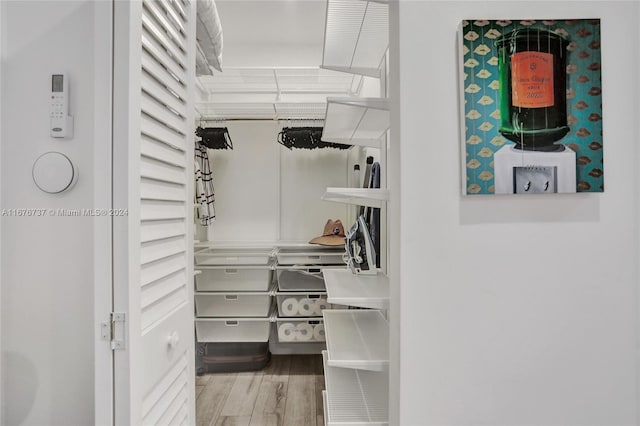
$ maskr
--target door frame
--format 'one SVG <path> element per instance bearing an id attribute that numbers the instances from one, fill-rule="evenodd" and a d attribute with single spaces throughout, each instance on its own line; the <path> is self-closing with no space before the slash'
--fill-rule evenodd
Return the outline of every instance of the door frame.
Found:
<path id="1" fill-rule="evenodd" d="M 4 2 L 0 2 L 0 101 L 2 98 L 2 65 L 4 62 L 4 51 L 3 47 L 5 39 L 4 34 L 3 16 Z M 2 350 L 2 344 L 1 331 L 0 334 L 0 424 L 6 424 L 4 414 L 4 403 L 3 390 L 4 386 L 3 373 Z M 1 220 L 0 223 L 0 332 L 2 329 L 2 296 L 1 298 L 2 290 L 1 267 L 2 254 L 1 243 L 2 230 Z M 2 106 L 2 102 L 0 102 L 0 148 L 2 145 Z M 0 178 L 0 188 L 1 186 L 1 176 Z M 1 168 L 0 170 L 0 177 L 1 175 Z M 0 208 L 2 208 L 1 203 Z"/>
<path id="2" fill-rule="evenodd" d="M 95 30 L 94 53 L 94 94 L 95 98 L 94 111 L 95 132 L 94 137 L 94 206 L 98 209 L 111 209 L 113 205 L 113 75 L 114 49 L 113 43 L 114 21 L 114 0 L 94 1 L 94 26 Z M 110 346 L 110 340 L 102 338 L 102 324 L 110 322 L 110 315 L 113 309 L 113 217 L 107 215 L 94 217 L 94 329 L 95 333 L 94 350 L 94 400 L 95 406 L 94 425 L 105 426 L 114 425 L 113 410 L 113 352 Z"/>

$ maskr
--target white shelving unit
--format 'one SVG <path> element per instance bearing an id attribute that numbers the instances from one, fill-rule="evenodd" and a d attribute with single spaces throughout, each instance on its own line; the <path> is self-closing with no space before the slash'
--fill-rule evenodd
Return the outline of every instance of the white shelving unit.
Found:
<path id="1" fill-rule="evenodd" d="M 390 126 L 389 103 L 387 99 L 381 98 L 327 98 L 327 105 L 325 123 L 322 136 L 322 141 L 376 148 L 380 148 L 381 140 Z"/>
<path id="2" fill-rule="evenodd" d="M 214 76 L 199 76 L 199 80 L 204 95 L 201 102 L 196 102 L 196 110 L 203 121 L 246 118 L 283 119 L 320 119 L 324 118 L 327 97 L 353 96 L 358 94 L 361 86 L 362 76 L 347 74 L 317 67 L 229 67 L 222 73 L 218 73 Z"/>
<path id="3" fill-rule="evenodd" d="M 387 371 L 389 360 L 389 349 L 388 324 L 381 311 L 375 310 L 324 310 L 323 314 L 327 347 L 327 360 L 328 366 L 375 371 Z"/>
<path id="4" fill-rule="evenodd" d="M 322 200 L 327 201 L 358 205 L 378 208 L 382 207 L 389 197 L 389 192 L 387 189 L 353 188 L 341 188 L 329 187 L 321 198 Z"/>
<path id="5" fill-rule="evenodd" d="M 376 275 L 355 275 L 348 269 L 322 269 L 329 303 L 365 308 L 387 310 L 389 307 L 389 281 L 388 277 L 380 272 Z"/>
<path id="6" fill-rule="evenodd" d="M 329 426 L 388 426 L 388 374 L 377 372 L 331 367 L 328 363 L 327 353 L 323 352 L 326 391 L 323 392 L 325 415 L 325 424 Z"/>
<path id="7" fill-rule="evenodd" d="M 374 77 L 380 77 L 380 68 L 388 47 L 388 5 L 386 1 L 340 0 L 328 0 L 326 25 L 323 52 L 322 68 Z"/>
<path id="8" fill-rule="evenodd" d="M 384 273 L 388 271 L 386 223 L 389 194 L 387 178 L 387 134 L 390 127 L 390 108 L 386 93 L 386 56 L 388 48 L 388 5 L 386 0 L 327 0 L 327 9 L 322 68 L 379 78 L 381 98 L 328 98 L 322 139 L 325 141 L 378 149 L 381 172 L 380 189 L 328 187 L 322 200 L 381 209 L 380 256 Z M 381 272 L 374 276 L 356 276 L 347 269 L 322 270 L 329 303 L 380 310 L 323 310 L 327 351 L 323 353 L 326 390 L 323 394 L 326 426 L 389 425 L 389 325 L 383 312 L 389 309 L 389 278 Z"/>

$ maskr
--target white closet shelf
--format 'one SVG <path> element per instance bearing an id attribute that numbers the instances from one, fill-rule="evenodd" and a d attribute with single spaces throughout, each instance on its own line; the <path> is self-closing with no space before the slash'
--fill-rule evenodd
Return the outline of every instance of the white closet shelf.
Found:
<path id="1" fill-rule="evenodd" d="M 357 188 L 337 188 L 329 187 L 321 198 L 322 200 L 327 201 L 379 208 L 389 199 L 389 191 L 385 189 Z"/>
<path id="2" fill-rule="evenodd" d="M 326 389 L 323 393 L 325 417 L 325 424 L 329 426 L 388 426 L 388 394 L 389 382 L 387 373 L 355 370 L 331 367 L 328 363 L 327 352 L 323 350 L 323 355 Z"/>
<path id="3" fill-rule="evenodd" d="M 366 308 L 387 310 L 389 307 L 389 278 L 380 272 L 376 275 L 355 275 L 348 269 L 322 269 L 327 295 L 327 301 L 332 304 L 336 304 Z"/>
<path id="4" fill-rule="evenodd" d="M 390 126 L 389 101 L 383 98 L 328 98 L 325 122 L 322 137 L 323 141 L 329 142 L 380 148 L 381 139 L 386 133 Z"/>
<path id="5" fill-rule="evenodd" d="M 329 366 L 374 371 L 386 371 L 389 361 L 389 333 L 388 322 L 383 316 L 381 311 L 375 310 L 324 310 L 323 315 L 327 348 L 327 361 Z"/>
<path id="6" fill-rule="evenodd" d="M 388 47 L 388 5 L 386 1 L 340 0 L 328 0 L 324 39 L 322 68 L 374 77 L 380 77 L 380 68 Z"/>
<path id="7" fill-rule="evenodd" d="M 320 246 L 316 244 L 310 244 L 305 241 L 271 241 L 249 242 L 240 242 L 210 241 L 202 241 L 194 245 L 194 248 L 204 248 L 227 249 L 248 249 L 285 248 L 303 248 L 316 249 Z"/>

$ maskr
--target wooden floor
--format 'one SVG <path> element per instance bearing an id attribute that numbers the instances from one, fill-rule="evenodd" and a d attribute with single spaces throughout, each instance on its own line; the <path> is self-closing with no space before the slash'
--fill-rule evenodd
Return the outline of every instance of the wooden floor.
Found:
<path id="1" fill-rule="evenodd" d="M 257 372 L 208 374 L 196 378 L 196 414 L 198 426 L 324 426 L 322 391 L 324 387 L 322 360 L 320 355 L 274 356 L 269 365 L 262 370 Z"/>

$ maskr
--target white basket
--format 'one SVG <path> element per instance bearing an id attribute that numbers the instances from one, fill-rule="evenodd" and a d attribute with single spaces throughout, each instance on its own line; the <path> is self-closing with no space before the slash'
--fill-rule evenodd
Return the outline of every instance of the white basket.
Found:
<path id="1" fill-rule="evenodd" d="M 270 318 L 229 318 L 225 319 L 213 318 L 195 319 L 196 334 L 197 342 L 266 342 L 269 340 L 270 328 Z"/>
<path id="2" fill-rule="evenodd" d="M 281 248 L 276 255 L 279 265 L 330 265 L 334 264 L 339 265 L 344 265 L 343 256 L 345 253 L 344 246 L 341 246 L 337 249 L 328 248 L 324 247 L 316 249 L 307 247 L 303 248 Z"/>
<path id="3" fill-rule="evenodd" d="M 268 266 L 240 266 L 234 267 L 225 266 L 215 267 L 217 266 L 202 268 L 200 274 L 196 276 L 196 291 L 265 291 L 269 290 L 272 279 L 272 269 Z"/>
<path id="4" fill-rule="evenodd" d="M 196 315 L 200 317 L 268 317 L 271 304 L 271 297 L 270 293 L 248 293 L 195 293 L 195 301 Z"/>
<path id="5" fill-rule="evenodd" d="M 276 293 L 279 317 L 322 317 L 322 310 L 327 309 L 331 309 L 332 305 L 327 302 L 327 294 L 322 292 L 308 293 L 285 292 L 283 293 Z"/>
<path id="6" fill-rule="evenodd" d="M 278 335 L 278 339 L 280 343 L 302 342 L 306 343 L 313 342 L 325 342 L 325 338 L 324 325 L 322 319 L 313 318 L 295 319 L 282 319 L 278 318 L 276 321 L 276 328 Z"/>
<path id="7" fill-rule="evenodd" d="M 279 290 L 284 291 L 318 291 L 322 292 L 325 291 L 325 285 L 323 275 L 320 268 L 299 267 L 289 268 L 282 268 L 278 267 L 277 271 L 278 285 Z"/>
<path id="8" fill-rule="evenodd" d="M 273 249 L 228 249 L 206 248 L 195 252 L 195 259 L 196 265 L 268 265 L 273 255 Z"/>

